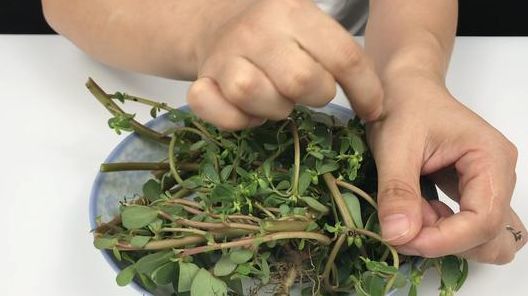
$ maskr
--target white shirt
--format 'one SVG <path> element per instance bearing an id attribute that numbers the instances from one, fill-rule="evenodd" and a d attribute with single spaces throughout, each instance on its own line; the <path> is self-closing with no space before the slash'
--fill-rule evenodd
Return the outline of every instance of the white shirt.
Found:
<path id="1" fill-rule="evenodd" d="M 353 34 L 359 34 L 363 32 L 368 18 L 368 0 L 314 0 L 315 3 L 324 11 L 333 17 L 338 21 Z"/>

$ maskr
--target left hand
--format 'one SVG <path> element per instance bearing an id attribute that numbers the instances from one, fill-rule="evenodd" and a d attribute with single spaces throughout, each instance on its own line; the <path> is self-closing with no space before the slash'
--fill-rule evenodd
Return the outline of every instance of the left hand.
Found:
<path id="1" fill-rule="evenodd" d="M 384 82 L 385 94 L 384 113 L 381 119 L 368 125 L 369 141 L 378 167 L 379 183 L 378 193 L 379 215 L 383 237 L 398 248 L 401 253 L 426 257 L 436 257 L 452 254 L 482 262 L 500 264 L 508 263 L 527 241 L 527 230 L 509 205 L 516 181 L 515 168 L 517 153 L 515 146 L 500 133 L 481 118 L 453 98 L 442 83 L 417 73 L 395 77 Z M 460 212 L 455 214 L 448 206 L 439 201 L 428 203 L 420 196 L 419 175 L 431 175 L 433 179 L 446 194 L 460 204 Z M 511 230 L 505 229 L 509 225 L 522 233 L 522 240 L 516 240 Z"/>

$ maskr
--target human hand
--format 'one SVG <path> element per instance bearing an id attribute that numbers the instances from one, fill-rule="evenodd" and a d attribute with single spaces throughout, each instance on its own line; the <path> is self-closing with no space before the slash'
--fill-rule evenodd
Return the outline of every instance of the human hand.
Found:
<path id="1" fill-rule="evenodd" d="M 510 262 L 516 253 L 526 242 L 527 230 L 510 206 L 510 202 L 516 180 L 515 169 L 517 154 L 516 147 L 500 133 L 477 115 L 455 100 L 441 83 L 417 74 L 410 74 L 388 79 L 384 86 L 385 96 L 384 113 L 380 120 L 368 125 L 369 139 L 378 168 L 379 182 L 378 194 L 379 214 L 383 237 L 398 248 L 402 254 L 435 257 L 454 254 L 480 262 L 503 264 Z M 460 204 L 460 212 L 454 214 L 450 207 L 439 201 L 427 202 L 420 196 L 419 175 L 430 175 L 437 185 L 450 197 Z M 517 231 L 522 232 L 522 239 L 512 234 Z"/>
<path id="2" fill-rule="evenodd" d="M 194 113 L 205 120 L 223 129 L 232 130 L 258 125 L 266 119 L 279 120 L 287 117 L 296 103 L 316 107 L 325 106 L 335 95 L 337 81 L 351 100 L 351 105 L 359 116 L 368 121 L 376 118 L 381 112 L 382 91 L 380 82 L 370 62 L 364 54 L 362 49 L 338 23 L 324 13 L 310 0 L 270 0 L 250 2 L 238 15 L 216 28 L 212 28 L 202 34 L 202 39 L 197 48 L 198 79 L 191 86 L 187 100 Z"/>

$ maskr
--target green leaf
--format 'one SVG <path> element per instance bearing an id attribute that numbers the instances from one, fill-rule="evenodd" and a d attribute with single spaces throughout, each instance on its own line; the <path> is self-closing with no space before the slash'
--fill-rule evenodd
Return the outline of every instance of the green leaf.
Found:
<path id="1" fill-rule="evenodd" d="M 226 283 L 218 279 L 205 269 L 201 268 L 196 275 L 192 283 L 191 288 L 191 296 L 223 296 L 227 295 L 227 287 Z"/>
<path id="2" fill-rule="evenodd" d="M 151 277 L 154 282 L 158 285 L 166 285 L 171 283 L 174 277 L 175 271 L 176 273 L 176 269 L 175 267 L 176 263 L 172 262 L 163 265 L 157 268 L 152 272 Z"/>
<path id="3" fill-rule="evenodd" d="M 119 102 L 124 103 L 125 103 L 125 98 L 127 95 L 127 94 L 120 92 L 115 92 L 112 96 L 112 98 L 117 99 Z"/>
<path id="4" fill-rule="evenodd" d="M 453 290 L 457 287 L 459 280 L 462 276 L 462 273 L 460 269 L 460 260 L 455 256 L 446 256 L 442 258 L 441 271 L 441 278 L 442 282 L 445 286 L 453 289 Z"/>
<path id="5" fill-rule="evenodd" d="M 136 275 L 138 275 L 142 286 L 148 291 L 152 292 L 156 290 L 157 289 L 157 285 L 150 279 L 150 277 L 144 274 L 139 273 Z"/>
<path id="6" fill-rule="evenodd" d="M 362 154 L 365 152 L 366 148 L 364 143 L 362 139 L 358 135 L 352 134 L 350 136 L 350 144 L 355 152 L 358 154 Z"/>
<path id="7" fill-rule="evenodd" d="M 360 257 L 365 263 L 368 270 L 374 273 L 380 273 L 388 275 L 392 275 L 396 274 L 398 271 L 397 267 L 387 265 L 387 262 L 381 262 L 373 261 L 367 258 L 361 257 Z"/>
<path id="8" fill-rule="evenodd" d="M 134 118 L 136 114 L 128 114 L 124 113 L 122 114 L 117 114 L 113 117 L 108 120 L 108 126 L 112 129 L 119 135 L 121 134 L 121 131 L 133 131 L 132 125 L 131 122 Z"/>
<path id="9" fill-rule="evenodd" d="M 309 154 L 315 158 L 319 160 L 323 160 L 324 159 L 324 155 L 321 153 L 317 151 L 311 151 L 307 154 Z"/>
<path id="10" fill-rule="evenodd" d="M 284 190 L 289 189 L 291 185 L 289 181 L 288 180 L 284 180 L 280 182 L 279 183 L 275 188 L 278 190 Z"/>
<path id="11" fill-rule="evenodd" d="M 335 126 L 334 125 L 334 119 L 332 116 L 322 112 L 314 112 L 311 114 L 311 118 L 314 122 L 321 123 L 329 127 Z"/>
<path id="12" fill-rule="evenodd" d="M 303 196 L 299 198 L 304 201 L 309 207 L 320 213 L 325 214 L 329 212 L 329 208 L 321 203 L 319 201 L 312 197 L 307 196 Z"/>
<path id="13" fill-rule="evenodd" d="M 229 177 L 231 174 L 233 170 L 233 165 L 227 165 L 223 167 L 220 173 L 220 176 L 222 181 L 226 181 Z"/>
<path id="14" fill-rule="evenodd" d="M 260 277 L 263 285 L 267 284 L 270 280 L 270 268 L 268 263 L 266 259 L 265 258 L 261 258 L 260 269 L 261 267 L 261 275 Z"/>
<path id="15" fill-rule="evenodd" d="M 279 206 L 279 210 L 281 214 L 281 215 L 285 216 L 289 214 L 290 210 L 290 207 L 286 204 L 282 204 Z"/>
<path id="16" fill-rule="evenodd" d="M 189 149 L 191 150 L 189 151 L 197 151 L 201 149 L 202 148 L 207 145 L 207 142 L 204 140 L 199 140 L 191 145 Z"/>
<path id="17" fill-rule="evenodd" d="M 136 263 L 136 269 L 138 273 L 150 275 L 153 271 L 162 265 L 166 264 L 171 261 L 169 260 L 174 257 L 174 252 L 170 250 L 168 251 L 161 251 L 141 257 Z"/>
<path id="18" fill-rule="evenodd" d="M 118 239 L 117 238 L 113 238 L 97 237 L 94 241 L 94 246 L 98 249 L 111 249 L 118 243 Z"/>
<path id="19" fill-rule="evenodd" d="M 157 234 L 160 232 L 163 225 L 163 221 L 160 219 L 158 218 L 153 221 L 153 222 L 148 225 L 148 229 L 155 234 Z"/>
<path id="20" fill-rule="evenodd" d="M 135 265 L 130 265 L 119 272 L 116 278 L 116 283 L 120 286 L 125 286 L 132 282 L 133 279 L 136 273 Z"/>
<path id="21" fill-rule="evenodd" d="M 178 288 L 178 292 L 184 292 L 189 291 L 191 290 L 191 286 L 196 275 L 200 269 L 196 264 L 183 262 L 180 261 L 179 264 L 180 272 L 179 270 Z"/>
<path id="22" fill-rule="evenodd" d="M 135 205 L 131 205 L 123 208 L 121 213 L 122 223 L 125 228 L 130 229 L 138 229 L 144 227 L 153 222 L 157 219 L 158 214 L 158 210 L 145 206 Z"/>
<path id="23" fill-rule="evenodd" d="M 136 235 L 138 236 L 133 236 L 131 240 L 130 239 L 130 244 L 135 248 L 143 248 L 151 239 L 151 237 L 149 236 L 142 236 Z"/>
<path id="24" fill-rule="evenodd" d="M 465 281 L 467 277 L 469 268 L 468 267 L 468 262 L 466 259 L 462 258 L 459 259 L 462 261 L 462 274 L 457 283 L 457 285 L 455 289 L 455 291 L 457 291 L 461 288 Z"/>
<path id="25" fill-rule="evenodd" d="M 353 220 L 357 227 L 362 228 L 364 227 L 361 215 L 361 208 L 359 200 L 354 194 L 347 192 L 342 194 L 344 200 L 347 206 L 347 208 L 352 217 Z"/>
<path id="26" fill-rule="evenodd" d="M 195 189 L 203 185 L 203 182 L 200 176 L 192 176 L 185 180 L 184 181 L 182 185 L 184 188 L 189 189 Z"/>
<path id="27" fill-rule="evenodd" d="M 269 160 L 267 160 L 263 162 L 262 166 L 263 172 L 264 170 L 264 175 L 268 178 L 272 177 L 271 176 L 271 161 Z"/>
<path id="28" fill-rule="evenodd" d="M 405 287 L 407 284 L 407 279 L 402 273 L 398 272 L 396 274 L 395 272 L 395 277 L 396 277 L 393 283 L 392 287 L 395 289 L 399 289 Z"/>
<path id="29" fill-rule="evenodd" d="M 191 118 L 191 115 L 187 112 L 182 111 L 177 109 L 173 109 L 168 112 L 168 119 L 173 122 L 180 122 Z"/>
<path id="30" fill-rule="evenodd" d="M 312 176 L 310 172 L 305 169 L 300 171 L 302 172 L 301 173 L 299 178 L 298 193 L 299 195 L 303 195 L 305 193 L 309 186 L 311 182 Z"/>
<path id="31" fill-rule="evenodd" d="M 234 187 L 232 185 L 221 183 L 222 184 L 217 184 L 211 193 L 211 199 L 216 202 L 217 201 L 231 201 L 234 199 L 235 191 Z"/>
<path id="32" fill-rule="evenodd" d="M 251 272 L 251 265 L 248 263 L 244 263 L 246 264 L 241 264 L 236 268 L 236 272 L 242 275 L 246 276 L 250 274 Z"/>
<path id="33" fill-rule="evenodd" d="M 121 253 L 117 247 L 115 245 L 112 249 L 112 252 L 117 261 L 121 261 L 122 259 Z"/>
<path id="34" fill-rule="evenodd" d="M 385 282 L 385 280 L 381 277 L 375 274 L 369 273 L 367 272 L 363 278 L 364 280 L 364 288 L 368 295 L 373 296 L 384 296 Z"/>
<path id="35" fill-rule="evenodd" d="M 232 261 L 237 264 L 242 264 L 247 262 L 252 259 L 253 255 L 254 255 L 253 251 L 252 251 L 248 249 L 234 249 L 230 252 L 229 256 Z"/>
<path id="36" fill-rule="evenodd" d="M 157 113 L 159 108 L 155 106 L 151 108 L 150 113 L 150 114 L 152 118 L 156 118 L 157 117 Z"/>
<path id="37" fill-rule="evenodd" d="M 410 287 L 408 294 L 408 296 L 417 296 L 417 286 L 414 284 L 413 283 Z"/>
<path id="38" fill-rule="evenodd" d="M 238 166 L 237 168 L 236 166 L 236 170 L 237 174 L 243 178 L 248 178 L 249 176 L 249 172 L 244 169 Z"/>
<path id="39" fill-rule="evenodd" d="M 237 263 L 233 262 L 228 255 L 223 255 L 216 263 L 213 269 L 213 272 L 215 276 L 226 276 L 232 273 L 233 273 L 237 266 Z"/>
<path id="40" fill-rule="evenodd" d="M 333 160 L 326 160 L 319 165 L 318 164 L 316 168 L 318 175 L 322 175 L 326 173 L 334 171 L 340 168 L 337 162 Z M 321 163 L 322 162 L 317 162 L 317 164 Z"/>
<path id="41" fill-rule="evenodd" d="M 226 279 L 226 283 L 228 287 L 236 293 L 236 295 L 240 295 L 240 296 L 244 295 L 244 292 L 242 280 L 239 278 L 235 278 L 227 280 Z"/>
<path id="42" fill-rule="evenodd" d="M 150 179 L 144 184 L 142 189 L 143 191 L 144 196 L 151 201 L 154 201 L 160 198 L 160 196 L 163 192 L 161 185 L 158 181 L 154 179 Z"/>
<path id="43" fill-rule="evenodd" d="M 214 183 L 220 183 L 220 177 L 217 171 L 213 165 L 213 164 L 208 162 L 203 165 L 202 166 L 202 174 L 205 178 Z"/>

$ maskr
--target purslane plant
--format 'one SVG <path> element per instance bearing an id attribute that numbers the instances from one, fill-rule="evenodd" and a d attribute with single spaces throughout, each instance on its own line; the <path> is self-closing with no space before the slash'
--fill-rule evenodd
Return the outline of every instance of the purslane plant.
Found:
<path id="1" fill-rule="evenodd" d="M 440 295 L 453 295 L 462 285 L 467 275 L 467 260 L 452 256 L 431 259 L 402 256 L 381 238 L 376 205 L 376 176 L 374 162 L 365 141 L 364 125 L 356 118 L 342 124 L 332 116 L 298 106 L 288 119 L 276 122 L 269 121 L 260 127 L 234 132 L 221 131 L 191 114 L 154 101 L 121 93 L 107 94 L 91 78 L 87 83 L 88 89 L 113 116 L 107 124 L 119 134 L 123 131 L 133 131 L 145 138 L 165 144 L 168 156 L 155 163 L 134 162 L 101 164 L 101 172 L 136 170 L 152 171 L 152 177 L 144 183 L 141 196 L 133 200 L 124 200 L 119 206 L 119 215 L 110 221 L 100 222 L 94 232 L 94 247 L 110 251 L 123 268 L 115 280 L 122 287 L 134 280 L 156 295 L 161 288 L 172 291 L 173 295 L 256 295 L 260 290 L 275 295 L 289 295 L 292 286 L 299 287 L 304 295 L 330 295 L 354 292 L 358 295 L 384 295 L 392 289 L 410 284 L 409 295 L 416 295 L 425 270 L 435 268 L 441 276 Z M 154 118 L 163 110 L 167 119 L 174 123 L 173 127 L 163 132 L 155 131 L 136 121 L 133 114 L 125 113 L 118 104 L 129 101 L 148 105 Z M 406 273 L 400 269 L 401 263 L 409 263 Z M 244 290 L 243 285 L 248 279 L 252 284 Z"/>

